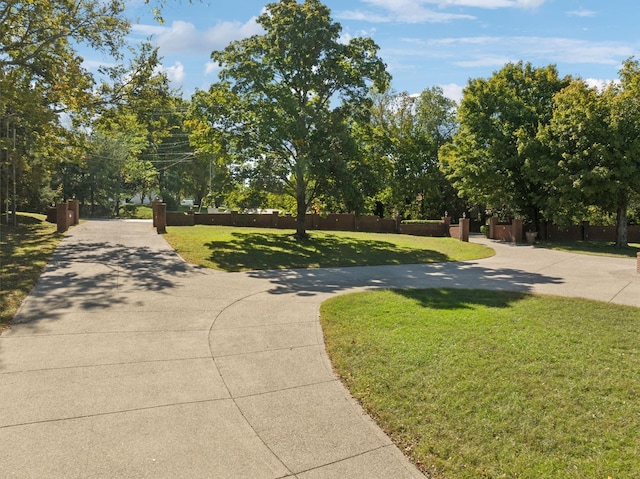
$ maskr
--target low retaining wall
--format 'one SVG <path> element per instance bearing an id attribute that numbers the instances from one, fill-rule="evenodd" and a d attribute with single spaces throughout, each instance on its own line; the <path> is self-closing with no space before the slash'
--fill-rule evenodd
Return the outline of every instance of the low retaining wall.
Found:
<path id="1" fill-rule="evenodd" d="M 616 238 L 616 226 L 608 226 L 590 225 L 587 221 L 582 224 L 565 227 L 562 227 L 548 223 L 541 224 L 541 238 L 552 241 L 590 241 L 615 242 Z M 632 243 L 640 243 L 640 225 L 629 225 L 627 229 L 628 241 Z"/>
<path id="2" fill-rule="evenodd" d="M 449 225 L 443 222 L 439 223 L 418 223 L 400 224 L 398 233 L 403 234 L 424 236 L 439 237 L 444 237 L 449 235 Z"/>
<path id="3" fill-rule="evenodd" d="M 296 229 L 296 218 L 291 215 L 281 215 L 277 213 L 267 214 L 241 214 L 236 212 L 224 213 L 198 213 L 166 212 L 166 226 L 218 225 L 223 226 L 252 227 L 286 229 Z M 326 216 L 307 214 L 306 223 L 308 229 L 335 231 L 355 231 L 396 233 L 396 220 L 389 218 L 380 218 L 376 216 L 368 216 L 358 217 L 352 214 L 331 214 Z"/>
<path id="4" fill-rule="evenodd" d="M 489 220 L 489 239 L 517 243 L 521 243 L 523 240 L 523 225 L 522 220 L 514 219 L 511 224 L 499 224 L 497 217 L 491 217 Z"/>
<path id="5" fill-rule="evenodd" d="M 616 226 L 603 226 L 591 225 L 587 222 L 577 225 L 563 227 L 546 222 L 540 225 L 540 230 L 538 236 L 539 239 L 552 241 L 586 241 L 615 242 L 616 238 Z M 496 218 L 489 218 L 489 238 L 499 240 L 511 242 L 521 242 L 523 239 L 524 226 L 520 220 L 515 220 L 510 224 L 499 224 Z M 640 225 L 628 225 L 628 240 L 631 244 L 640 242 Z"/>

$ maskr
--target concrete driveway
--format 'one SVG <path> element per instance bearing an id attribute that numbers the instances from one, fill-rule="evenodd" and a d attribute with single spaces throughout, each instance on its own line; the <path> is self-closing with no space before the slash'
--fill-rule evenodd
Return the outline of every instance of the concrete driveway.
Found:
<path id="1" fill-rule="evenodd" d="M 322 301 L 337 294 L 364 289 L 398 287 L 460 287 L 525 291 L 584 297 L 640 306 L 640 280 L 634 260 L 577 255 L 521 246 L 494 244 L 497 256 L 473 262 L 425 265 L 224 273 L 186 265 L 146 221 L 89 221 L 69 231 L 33 292 L 23 304 L 11 329 L 0 336 L 0 467 L 2 477 L 107 478 L 408 478 L 423 477 L 360 408 L 336 378 L 325 352 L 317 311 Z"/>

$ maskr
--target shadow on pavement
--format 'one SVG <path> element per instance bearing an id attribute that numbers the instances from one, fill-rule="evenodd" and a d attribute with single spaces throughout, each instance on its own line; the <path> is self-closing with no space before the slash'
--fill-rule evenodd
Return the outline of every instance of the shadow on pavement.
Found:
<path id="1" fill-rule="evenodd" d="M 489 269 L 476 264 L 464 263 L 441 263 L 435 264 L 324 269 L 255 271 L 248 273 L 251 277 L 268 280 L 274 286 L 268 291 L 272 294 L 296 294 L 302 296 L 311 296 L 323 293 L 334 293 L 356 289 L 390 289 L 403 288 L 407 289 L 426 288 L 457 288 L 507 291 L 530 292 L 534 284 L 562 284 L 562 279 L 510 268 Z"/>
<path id="2" fill-rule="evenodd" d="M 144 246 L 134 247 L 104 242 L 76 242 L 60 244 L 40 279 L 14 319 L 13 323 L 28 323 L 43 319 L 54 320 L 65 310 L 74 309 L 87 311 L 112 308 L 127 302 L 127 297 L 121 293 L 161 292 L 177 286 L 176 280 L 182 275 L 191 272 L 192 268 L 171 250 L 159 251 Z"/>

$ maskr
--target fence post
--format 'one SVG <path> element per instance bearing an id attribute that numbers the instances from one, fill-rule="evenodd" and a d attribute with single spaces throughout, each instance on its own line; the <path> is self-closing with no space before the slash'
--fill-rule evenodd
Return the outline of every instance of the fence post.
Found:
<path id="1" fill-rule="evenodd" d="M 582 240 L 584 241 L 588 241 L 589 239 L 589 232 L 590 222 L 588 221 L 583 221 L 582 224 Z"/>

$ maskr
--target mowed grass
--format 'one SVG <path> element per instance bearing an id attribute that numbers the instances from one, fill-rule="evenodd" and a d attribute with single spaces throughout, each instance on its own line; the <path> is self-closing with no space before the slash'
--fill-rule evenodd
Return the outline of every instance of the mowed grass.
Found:
<path id="1" fill-rule="evenodd" d="M 469 260 L 492 256 L 495 251 L 482 245 L 461 242 L 450 238 L 430 238 L 404 235 L 346 232 L 309 231 L 311 238 L 302 242 L 294 240 L 292 231 L 258 228 L 236 228 L 220 226 L 199 226 L 190 227 L 170 227 L 165 237 L 174 249 L 188 262 L 225 271 L 357 266 L 406 264 Z"/>
<path id="2" fill-rule="evenodd" d="M 589 478 L 636 478 L 640 472 L 640 309 L 577 299 L 537 296 L 518 293 L 469 290 L 434 289 L 366 292 L 336 297 L 322 304 L 321 317 L 328 351 L 335 368 L 353 394 L 399 446 L 429 477 L 454 479 L 477 478 Z"/>
<path id="3" fill-rule="evenodd" d="M 556 250 L 576 253 L 616 257 L 631 257 L 636 258 L 638 253 L 640 253 L 640 243 L 630 243 L 627 247 L 621 248 L 617 248 L 614 243 L 607 242 L 585 241 L 577 241 L 573 242 L 540 242 L 536 243 L 536 247 L 546 248 Z"/>
<path id="4" fill-rule="evenodd" d="M 58 234 L 56 224 L 46 223 L 44 215 L 21 213 L 18 217 L 18 226 L 6 225 L 4 216 L 0 228 L 0 331 L 12 319 L 21 303 L 35 285 L 44 268 L 49 261 L 53 252 L 63 235 Z"/>

